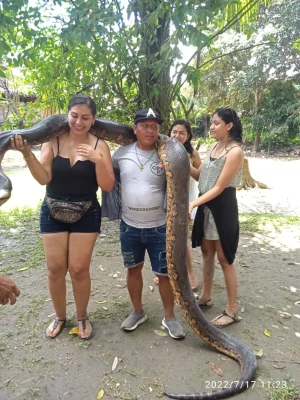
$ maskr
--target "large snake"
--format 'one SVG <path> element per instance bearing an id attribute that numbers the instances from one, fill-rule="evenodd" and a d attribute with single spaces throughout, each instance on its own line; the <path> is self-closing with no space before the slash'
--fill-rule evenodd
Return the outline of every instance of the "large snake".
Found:
<path id="1" fill-rule="evenodd" d="M 255 374 L 257 363 L 256 358 L 251 349 L 241 342 L 212 325 L 204 316 L 197 304 L 189 283 L 186 265 L 186 250 L 187 234 L 188 208 L 189 162 L 186 150 L 179 142 L 164 135 L 159 135 L 158 146 L 158 154 L 162 161 L 166 172 L 167 182 L 167 243 L 166 248 L 169 279 L 173 290 L 176 302 L 187 321 L 199 337 L 214 348 L 239 362 L 241 369 L 241 377 L 230 386 L 210 393 L 205 392 L 193 394 L 176 394 L 165 392 L 168 397 L 175 399 L 189 399 L 193 400 L 212 399 L 221 399 L 230 397 L 250 387 Z M 1 162 L 6 151 L 11 149 L 10 140 L 15 134 L 19 134 L 31 145 L 41 144 L 48 141 L 52 138 L 60 135 L 69 129 L 66 115 L 55 115 L 45 119 L 38 124 L 30 128 L 21 130 L 7 131 L 0 133 L 0 205 L 10 198 L 12 187 L 10 180 L 4 173 L 1 167 Z M 122 145 L 130 144 L 136 140 L 131 126 L 103 119 L 97 118 L 94 125 L 91 129 L 91 133 L 102 139 Z"/>

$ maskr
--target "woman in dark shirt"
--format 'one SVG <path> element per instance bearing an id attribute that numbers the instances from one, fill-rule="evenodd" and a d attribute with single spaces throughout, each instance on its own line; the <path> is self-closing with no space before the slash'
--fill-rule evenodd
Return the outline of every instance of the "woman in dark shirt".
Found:
<path id="1" fill-rule="evenodd" d="M 81 94 L 73 97 L 68 106 L 68 115 L 69 131 L 43 144 L 39 162 L 35 157 L 27 143 L 17 134 L 10 145 L 22 153 L 33 177 L 42 185 L 46 185 L 46 197 L 51 200 L 56 200 L 60 202 L 74 201 L 79 202 L 88 202 L 88 209 L 77 222 L 62 222 L 54 218 L 50 212 L 49 203 L 43 202 L 40 217 L 40 226 L 46 258 L 48 273 L 48 285 L 56 316 L 45 331 L 45 337 L 54 338 L 60 333 L 66 321 L 66 282 L 65 278 L 68 270 L 71 277 L 79 327 L 79 335 L 81 339 L 86 340 L 93 338 L 93 331 L 87 315 L 87 308 L 89 300 L 91 283 L 89 270 L 93 250 L 101 225 L 101 208 L 96 196 L 98 187 L 106 191 L 110 191 L 114 184 L 114 176 L 109 148 L 105 142 L 96 138 L 89 131 L 96 118 L 96 105 L 90 97 Z"/>

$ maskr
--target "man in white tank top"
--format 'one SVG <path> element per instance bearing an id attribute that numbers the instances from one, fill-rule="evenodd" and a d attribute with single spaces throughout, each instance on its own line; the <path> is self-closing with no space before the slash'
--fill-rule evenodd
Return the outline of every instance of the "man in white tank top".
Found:
<path id="1" fill-rule="evenodd" d="M 124 265 L 127 269 L 127 285 L 133 308 L 133 312 L 129 316 L 122 324 L 121 328 L 128 331 L 135 330 L 139 325 L 148 319 L 142 307 L 142 291 L 143 283 L 142 272 L 146 249 L 151 261 L 152 270 L 159 278 L 159 289 L 165 311 L 165 316 L 162 323 L 172 338 L 177 339 L 184 337 L 184 330 L 174 316 L 174 298 L 167 271 L 166 254 L 166 213 L 164 207 L 164 203 L 166 191 L 166 181 L 165 170 L 160 167 L 160 160 L 157 153 L 156 146 L 160 125 L 163 121 L 158 113 L 149 108 L 137 111 L 133 128 L 137 138 L 135 143 L 118 148 L 113 155 L 113 164 L 115 168 L 120 170 L 122 213 L 120 228 L 120 235 L 121 249 L 124 261 Z"/>

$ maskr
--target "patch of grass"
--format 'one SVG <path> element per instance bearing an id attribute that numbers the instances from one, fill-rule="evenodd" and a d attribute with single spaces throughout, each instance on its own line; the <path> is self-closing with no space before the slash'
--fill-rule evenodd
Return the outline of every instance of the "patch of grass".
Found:
<path id="1" fill-rule="evenodd" d="M 33 387 L 30 387 L 28 391 L 28 395 L 30 396 L 30 399 L 35 399 L 33 400 L 37 399 L 37 396 L 39 396 L 41 392 L 40 388 L 32 386 Z"/>
<path id="2" fill-rule="evenodd" d="M 20 363 L 22 371 L 24 369 L 31 371 L 32 371 L 32 367 L 39 365 L 39 369 L 41 365 L 43 365 L 48 364 L 48 360 L 45 360 L 43 356 L 39 357 L 31 358 L 23 358 Z"/>
<path id="3" fill-rule="evenodd" d="M 297 346 L 289 349 L 291 353 L 296 354 L 300 354 L 300 346 Z"/>
<path id="4" fill-rule="evenodd" d="M 129 307 L 129 304 L 127 299 L 120 299 L 119 297 L 113 296 L 112 300 L 115 307 L 122 312 L 124 312 L 128 311 Z"/>
<path id="5" fill-rule="evenodd" d="M 287 379 L 289 380 L 286 381 L 270 382 L 270 386 L 274 386 L 273 387 L 267 390 L 270 400 L 298 400 L 300 395 L 300 391 L 299 390 L 296 386 L 294 380 Z"/>
<path id="6" fill-rule="evenodd" d="M 3 267 L 0 267 L 0 271 L 3 273 L 9 274 L 21 268 L 35 268 L 41 266 L 45 262 L 45 258 L 43 246 L 42 239 L 34 234 L 31 239 L 29 236 L 27 239 L 27 244 L 17 251 L 2 253 L 0 259 L 3 259 L 9 265 L 3 265 Z"/>
<path id="7" fill-rule="evenodd" d="M 9 265 L 5 267 L 0 269 L 0 272 L 6 275 L 11 275 L 15 269 L 15 266 L 11 265 Z"/>
<path id="8" fill-rule="evenodd" d="M 33 298 L 30 305 L 28 309 L 28 313 L 33 315 L 37 317 L 43 308 L 44 302 L 46 297 L 44 296 L 40 296 L 42 297 L 37 297 Z"/>
<path id="9" fill-rule="evenodd" d="M 98 256 L 107 257 L 112 257 L 112 256 L 111 252 L 106 250 L 100 249 L 98 249 L 98 248 L 94 250 L 94 254 Z"/>
<path id="10" fill-rule="evenodd" d="M 0 340 L 0 351 L 5 351 L 7 347 L 5 343 L 4 342 Z"/>
<path id="11" fill-rule="evenodd" d="M 113 238 L 108 238 L 106 241 L 106 243 L 120 243 L 120 241 L 119 237 L 111 237 Z"/>
<path id="12" fill-rule="evenodd" d="M 40 266 L 44 261 L 45 263 L 45 258 L 43 244 L 42 239 L 39 237 L 35 244 L 35 245 L 29 252 L 29 258 L 27 262 L 26 263 L 30 268 L 32 267 L 36 267 Z"/>
<path id="13" fill-rule="evenodd" d="M 255 335 L 253 331 L 247 327 L 244 328 L 244 333 L 252 339 L 256 338 L 255 337 Z"/>
<path id="14" fill-rule="evenodd" d="M 97 308 L 95 309 L 90 311 L 89 314 L 90 318 L 96 320 L 100 320 L 110 318 L 112 317 L 112 314 L 108 312 L 104 312 L 103 309 L 99 308 Z"/>
<path id="15" fill-rule="evenodd" d="M 159 378 L 154 378 L 153 382 L 148 382 L 144 384 L 140 384 L 138 385 L 142 391 L 150 393 L 153 395 L 155 395 L 156 398 L 160 398 L 164 397 L 164 385 Z"/>
<path id="16" fill-rule="evenodd" d="M 29 226 L 33 224 L 38 224 L 39 216 L 39 205 L 35 210 L 29 207 L 25 207 L 21 209 L 17 208 L 13 209 L 9 211 L 0 211 L 0 227 L 6 229 L 4 230 L 19 228 L 17 227 Z"/>
<path id="17" fill-rule="evenodd" d="M 138 400 L 139 397 L 136 396 L 131 393 L 131 389 L 127 388 L 128 382 L 128 381 L 121 378 L 117 379 L 116 377 L 112 376 L 108 376 L 106 379 L 105 376 L 103 380 L 104 386 L 104 391 L 114 399 L 129 400 Z"/>
<path id="18" fill-rule="evenodd" d="M 26 311 L 20 312 L 15 322 L 15 325 L 18 331 L 25 333 L 29 337 L 35 336 L 40 334 L 41 330 L 40 325 L 41 327 L 41 322 L 38 317 L 44 305 L 45 297 L 43 296 L 41 297 L 37 297 L 32 299 L 30 303 L 27 307 Z"/>
<path id="19" fill-rule="evenodd" d="M 0 260 L 4 260 L 5 262 L 0 270 L 4 273 L 10 273 L 24 267 L 33 268 L 37 267 L 44 263 L 45 260 L 43 246 L 41 237 L 38 235 L 39 227 L 39 205 L 36 209 L 25 207 L 21 209 L 16 208 L 9 211 L 0 211 L 0 239 L 4 248 L 0 253 Z"/>
<path id="20" fill-rule="evenodd" d="M 262 232 L 269 231 L 270 229 L 278 231 L 281 227 L 288 226 L 300 226 L 300 217 L 296 216 L 283 216 L 272 214 L 261 214 L 247 213 L 245 214 L 241 214 L 239 218 L 240 222 L 240 226 L 243 231 L 250 232 Z"/>
<path id="21" fill-rule="evenodd" d="M 89 348 L 92 344 L 92 342 L 90 341 L 81 341 L 77 340 L 76 339 L 75 344 L 78 348 L 85 349 Z"/>

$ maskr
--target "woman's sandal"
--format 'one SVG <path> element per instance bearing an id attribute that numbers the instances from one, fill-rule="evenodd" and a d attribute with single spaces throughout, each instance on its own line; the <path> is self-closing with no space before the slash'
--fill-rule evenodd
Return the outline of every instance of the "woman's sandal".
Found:
<path id="1" fill-rule="evenodd" d="M 44 333 L 45 338 L 53 339 L 57 337 L 62 331 L 66 323 L 66 319 L 60 319 L 57 317 L 55 317 L 53 326 L 51 334 L 52 333 L 58 328 L 59 322 L 63 322 L 62 323 L 60 327 L 60 330 L 58 332 L 55 336 L 51 336 L 48 334 L 47 333 L 47 328 Z"/>
<path id="2" fill-rule="evenodd" d="M 220 328 L 226 327 L 235 323 L 237 323 L 241 321 L 243 319 L 236 314 L 237 315 L 233 316 L 229 315 L 226 311 L 225 309 L 223 312 L 223 313 L 218 316 L 211 321 L 212 324 L 217 327 Z M 228 317 L 231 319 L 228 323 L 224 324 L 216 324 L 215 322 L 219 320 L 219 319 L 223 317 L 224 316 Z"/>
<path id="3" fill-rule="evenodd" d="M 94 333 L 93 329 L 91 333 L 88 337 L 83 337 L 79 334 L 78 338 L 79 337 L 82 340 L 89 340 L 93 338 L 95 333 Z M 78 319 L 78 323 L 81 322 L 82 322 L 83 331 L 87 330 L 86 329 L 86 321 L 90 319 L 87 316 L 87 318 L 79 320 Z"/>
<path id="4" fill-rule="evenodd" d="M 208 299 L 210 300 L 207 300 L 203 302 L 198 303 L 198 305 L 200 308 L 201 309 L 207 309 L 212 307 L 213 303 L 212 304 L 212 299 Z"/>

